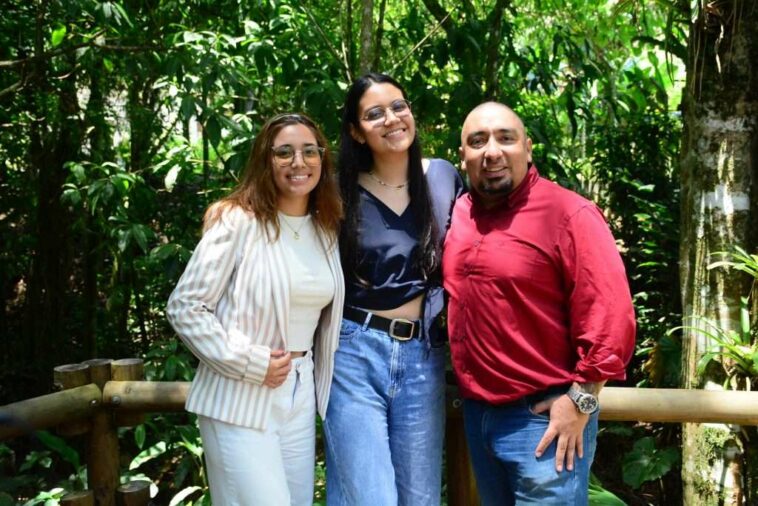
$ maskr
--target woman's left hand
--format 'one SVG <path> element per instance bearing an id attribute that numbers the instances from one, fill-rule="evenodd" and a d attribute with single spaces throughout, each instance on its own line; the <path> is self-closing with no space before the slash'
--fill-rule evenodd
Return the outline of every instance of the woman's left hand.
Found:
<path id="1" fill-rule="evenodd" d="M 291 366 L 291 354 L 284 350 L 272 350 L 271 352 L 268 370 L 262 384 L 271 388 L 276 388 L 282 385 L 288 376 Z"/>

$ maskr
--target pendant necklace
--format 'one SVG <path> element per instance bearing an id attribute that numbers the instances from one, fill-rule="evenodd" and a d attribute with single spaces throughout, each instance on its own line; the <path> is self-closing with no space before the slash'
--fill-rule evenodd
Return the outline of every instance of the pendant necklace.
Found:
<path id="1" fill-rule="evenodd" d="M 381 185 L 389 188 L 398 190 L 403 188 L 408 185 L 409 181 L 407 179 L 404 183 L 396 185 L 387 183 L 382 180 L 377 176 L 375 174 L 373 170 L 368 172 L 368 175 L 376 182 Z"/>
<path id="2" fill-rule="evenodd" d="M 283 213 L 279 212 L 282 221 L 291 231 L 295 240 L 300 240 L 300 231 L 308 220 L 307 219 L 307 214 L 304 218 L 296 229 L 291 225 Z"/>

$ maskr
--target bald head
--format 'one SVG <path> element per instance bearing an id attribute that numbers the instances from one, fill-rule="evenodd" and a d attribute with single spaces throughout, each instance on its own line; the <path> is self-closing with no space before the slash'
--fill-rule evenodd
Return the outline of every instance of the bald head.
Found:
<path id="1" fill-rule="evenodd" d="M 532 154 L 532 142 L 526 135 L 523 122 L 513 110 L 502 104 L 495 102 L 486 102 L 472 109 L 465 121 L 462 129 L 460 153 L 464 169 L 468 174 L 472 190 L 486 207 L 491 207 L 505 201 L 512 190 L 520 185 L 527 173 Z"/>
<path id="2" fill-rule="evenodd" d="M 481 116 L 488 117 L 499 116 L 514 120 L 523 133 L 525 128 L 521 118 L 511 108 L 504 104 L 493 101 L 489 101 L 480 104 L 471 110 L 464 121 L 461 136 L 462 146 L 465 142 L 465 136 L 468 126 L 473 122 L 479 120 Z"/>

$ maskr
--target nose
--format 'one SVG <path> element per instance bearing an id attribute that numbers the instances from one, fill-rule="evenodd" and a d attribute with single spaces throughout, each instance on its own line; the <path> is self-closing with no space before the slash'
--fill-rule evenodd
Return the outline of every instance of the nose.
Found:
<path id="1" fill-rule="evenodd" d="M 386 108 L 385 109 L 385 124 L 389 124 L 399 119 L 398 117 L 392 109 L 392 108 L 388 107 Z"/>
<path id="2" fill-rule="evenodd" d="M 493 135 L 487 142 L 487 144 L 485 147 L 484 156 L 489 159 L 497 158 L 502 155 L 502 151 L 496 140 Z"/>
<path id="3" fill-rule="evenodd" d="M 303 156 L 302 150 L 295 150 L 291 164 L 291 166 L 296 167 L 300 167 L 304 165 L 305 165 L 304 158 L 304 154 Z"/>

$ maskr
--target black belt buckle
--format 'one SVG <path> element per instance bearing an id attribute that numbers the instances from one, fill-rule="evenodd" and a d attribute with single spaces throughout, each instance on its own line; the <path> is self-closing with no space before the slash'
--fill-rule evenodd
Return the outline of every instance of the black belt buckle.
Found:
<path id="1" fill-rule="evenodd" d="M 408 341 L 412 339 L 414 335 L 415 331 L 415 327 L 416 323 L 410 320 L 401 318 L 398 318 L 391 320 L 388 331 L 388 334 L 394 339 L 400 341 Z M 410 325 L 410 331 L 405 335 L 398 335 L 396 327 L 397 324 Z"/>

